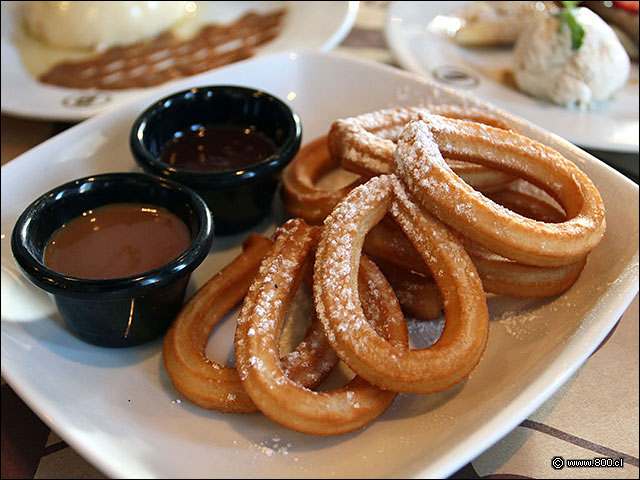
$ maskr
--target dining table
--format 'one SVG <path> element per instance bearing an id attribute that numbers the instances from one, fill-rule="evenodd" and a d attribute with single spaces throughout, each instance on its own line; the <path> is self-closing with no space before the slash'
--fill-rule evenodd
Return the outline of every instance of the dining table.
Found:
<path id="1" fill-rule="evenodd" d="M 638 298 L 637 294 L 601 344 L 575 373 L 539 408 L 493 445 L 454 473 L 450 478 L 639 478 L 639 365 Z M 1 471 L 3 479 L 28 478 L 106 478 L 104 474 L 80 455 L 50 428 L 46 418 L 39 418 L 3 379 L 1 406 Z M 388 44 L 384 29 L 390 2 L 360 1 L 353 26 L 334 50 L 340 53 L 402 69 Z M 1 158 L 3 166 L 30 149 L 74 126 L 75 122 L 46 120 L 14 116 L 3 112 L 1 120 Z M 622 152 L 588 149 L 589 153 L 616 169 L 634 182 L 638 182 L 638 152 Z M 614 459 L 617 466 L 557 468 L 557 459 Z"/>

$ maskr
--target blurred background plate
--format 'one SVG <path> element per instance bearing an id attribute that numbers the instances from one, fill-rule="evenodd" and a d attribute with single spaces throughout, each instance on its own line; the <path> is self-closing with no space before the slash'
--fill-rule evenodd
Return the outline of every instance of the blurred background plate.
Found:
<path id="1" fill-rule="evenodd" d="M 18 29 L 22 28 L 23 2 L 1 2 L 2 19 L 1 48 L 1 113 L 25 117 L 73 122 L 83 120 L 125 102 L 157 87 L 121 90 L 79 90 L 48 85 L 39 82 L 24 67 L 15 40 Z M 228 23 L 250 10 L 264 12 L 286 6 L 287 12 L 281 33 L 273 40 L 257 48 L 256 55 L 261 55 L 290 50 L 331 50 L 343 40 L 352 28 L 358 9 L 358 2 L 340 1 L 318 2 L 261 2 L 251 1 L 223 2 L 198 2 L 198 13 L 203 21 L 214 23 Z"/>
<path id="2" fill-rule="evenodd" d="M 385 28 L 385 35 L 390 48 L 401 66 L 417 74 L 470 94 L 528 120 L 584 148 L 637 154 L 639 150 L 639 123 L 638 62 L 632 62 L 630 77 L 625 87 L 618 92 L 613 99 L 594 110 L 582 111 L 567 109 L 527 95 L 505 84 L 501 79 L 505 72 L 512 70 L 512 48 L 464 48 L 451 41 L 434 20 L 440 15 L 449 15 L 466 2 L 393 2 L 389 8 Z"/>

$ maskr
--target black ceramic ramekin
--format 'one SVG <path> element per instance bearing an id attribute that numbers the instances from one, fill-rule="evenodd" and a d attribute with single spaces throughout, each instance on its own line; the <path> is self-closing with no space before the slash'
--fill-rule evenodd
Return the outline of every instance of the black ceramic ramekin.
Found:
<path id="1" fill-rule="evenodd" d="M 299 149 L 302 131 L 299 117 L 281 100 L 265 92 L 243 87 L 222 85 L 218 86 L 203 86 L 179 92 L 155 102 L 136 119 L 130 133 L 130 148 L 137 163 L 147 172 L 177 181 L 194 189 L 208 204 L 214 215 L 217 235 L 229 234 L 244 230 L 259 222 L 269 211 L 281 171 L 293 158 Z M 246 168 L 213 172 L 208 172 L 180 169 L 161 161 L 161 151 L 174 137 L 175 133 L 186 131 L 194 125 L 217 125 L 250 125 L 271 139 L 277 147 L 276 152 L 267 158 Z"/>
<path id="2" fill-rule="evenodd" d="M 183 304 L 185 292 L 191 273 L 207 256 L 213 240 L 213 222 L 211 214 L 205 203 L 195 192 L 181 184 L 142 173 L 112 173 L 82 178 L 57 187 L 43 195 L 28 206 L 18 219 L 12 234 L 11 245 L 14 258 L 27 279 L 37 286 L 52 294 L 58 309 L 70 329 L 80 338 L 92 344 L 109 347 L 126 347 L 141 344 L 162 335 L 167 329 Z M 138 275 L 109 279 L 84 279 L 61 274 L 48 268 L 43 262 L 44 249 L 51 236 L 60 226 L 90 210 L 107 204 L 122 203 L 144 203 L 166 208 L 184 222 L 191 234 L 191 243 L 184 252 L 167 264 Z"/>

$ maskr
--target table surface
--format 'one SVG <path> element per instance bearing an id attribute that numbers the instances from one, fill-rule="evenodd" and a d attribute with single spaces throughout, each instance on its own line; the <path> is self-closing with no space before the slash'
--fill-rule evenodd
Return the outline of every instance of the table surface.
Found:
<path id="1" fill-rule="evenodd" d="M 452 476 L 452 478 L 477 478 L 491 476 L 497 478 L 638 478 L 639 386 L 638 296 L 636 296 L 611 333 L 580 369 L 538 410 L 501 440 Z M 1 401 L 2 415 L 1 472 L 3 478 L 105 478 L 103 474 L 87 462 L 45 425 L 17 396 L 3 380 Z M 336 50 L 362 58 L 397 66 L 384 38 L 383 29 L 388 2 L 360 2 L 357 19 L 351 32 Z M 70 125 L 3 115 L 1 125 L 1 158 L 3 164 L 65 129 Z M 574 459 L 591 459 L 597 457 L 624 458 L 624 468 L 566 468 L 558 471 L 551 468 L 551 459 L 555 456 Z M 609 152 L 591 152 L 638 183 L 638 155 L 620 154 Z"/>

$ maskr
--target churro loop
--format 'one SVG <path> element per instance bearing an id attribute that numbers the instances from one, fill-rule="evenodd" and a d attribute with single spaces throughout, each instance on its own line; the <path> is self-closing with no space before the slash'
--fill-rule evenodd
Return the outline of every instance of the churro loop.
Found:
<path id="1" fill-rule="evenodd" d="M 162 352 L 165 368 L 175 387 L 190 401 L 204 408 L 217 410 L 227 413 L 250 413 L 257 409 L 245 391 L 234 367 L 217 364 L 206 357 L 205 348 L 212 329 L 245 295 L 258 270 L 260 263 L 272 244 L 271 240 L 253 233 L 245 240 L 242 253 L 205 284 L 182 308 L 164 339 Z M 282 360 L 288 375 L 310 387 L 320 383 L 336 364 L 337 358 L 324 336 L 322 328 L 316 319 L 310 326 L 303 341 L 295 351 L 284 356 Z"/>
<path id="2" fill-rule="evenodd" d="M 362 377 L 382 388 L 403 392 L 429 393 L 447 388 L 465 378 L 477 364 L 485 348 L 489 329 L 486 298 L 478 275 L 464 248 L 451 231 L 433 216 L 424 213 L 410 201 L 396 177 L 392 175 L 382 175 L 374 178 L 351 191 L 326 219 L 316 255 L 313 289 L 317 312 L 329 340 L 341 359 Z M 365 320 L 357 292 L 357 267 L 366 233 L 387 213 L 391 213 L 431 269 L 444 301 L 445 311 L 445 327 L 438 341 L 430 347 L 418 350 L 399 348 L 379 336 Z"/>
<path id="3" fill-rule="evenodd" d="M 313 141 L 302 148 L 295 158 L 283 171 L 281 192 L 285 208 L 290 215 L 304 220 L 311 225 L 321 224 L 338 202 L 356 186 L 362 183 L 363 179 L 359 177 L 343 187 L 330 190 L 323 189 L 316 186 L 318 179 L 329 172 L 341 168 L 330 156 L 327 145 L 327 135 Z M 383 272 L 391 284 L 401 304 L 403 311 L 417 319 L 426 320 L 439 317 L 442 308 L 439 293 L 432 279 L 421 276 L 387 265 Z M 384 232 L 375 233 L 379 229 L 383 229 L 382 225 L 377 225 L 372 231 L 371 235 L 380 240 L 385 251 L 393 250 L 393 245 L 386 244 L 383 237 Z M 365 242 L 365 253 L 367 253 L 367 242 Z"/>
<path id="4" fill-rule="evenodd" d="M 536 298 L 556 295 L 565 291 L 575 283 L 586 263 L 586 255 L 571 264 L 552 267 L 544 267 L 525 265 L 505 258 L 491 252 L 465 237 L 459 236 L 478 272 L 486 292 L 501 295 L 531 298 Z M 385 263 L 395 267 L 396 272 L 389 272 L 393 277 L 388 277 L 405 311 L 414 311 L 416 318 L 428 318 L 436 309 L 435 298 L 429 289 L 429 269 L 421 260 L 420 255 L 395 223 L 387 216 L 366 235 L 363 251 L 375 258 L 385 275 L 390 267 L 384 267 Z M 542 199 L 519 190 L 517 186 L 489 195 L 492 199 L 526 217 L 545 222 L 562 222 L 565 218 L 564 212 L 554 205 Z M 422 303 L 411 293 L 423 295 Z M 411 275 L 412 270 L 427 278 Z"/>
<path id="5" fill-rule="evenodd" d="M 244 302 L 238 321 L 235 344 L 236 364 L 245 389 L 264 414 L 280 424 L 301 432 L 323 435 L 341 434 L 362 427 L 382 414 L 395 398 L 396 393 L 379 389 L 357 376 L 344 387 L 333 391 L 315 392 L 301 386 L 283 372 L 278 357 L 278 343 L 286 312 L 307 268 L 311 263 L 319 232 L 319 227 L 310 227 L 299 219 L 292 219 L 279 228 L 274 245 L 265 258 Z M 363 296 L 368 298 L 370 320 L 375 323 L 391 343 L 399 348 L 407 348 L 408 335 L 402 314 L 392 291 L 374 264 L 363 257 L 361 268 Z M 356 267 L 354 277 L 358 276 Z"/>
<path id="6" fill-rule="evenodd" d="M 518 130 L 498 117 L 481 110 L 450 105 L 430 105 L 422 107 L 399 107 L 380 110 L 353 117 L 337 120 L 332 124 L 328 137 L 328 143 L 332 158 L 339 162 L 345 169 L 368 177 L 380 174 L 394 173 L 395 169 L 393 154 L 397 140 L 405 125 L 420 113 L 432 113 L 452 118 L 467 120 L 493 126 L 500 129 L 516 131 Z M 514 181 L 513 177 L 503 172 L 453 159 L 452 168 L 476 188 L 485 191 L 495 191 Z"/>
<path id="7" fill-rule="evenodd" d="M 331 190 L 318 188 L 316 184 L 323 175 L 340 168 L 339 162 L 330 156 L 327 144 L 327 136 L 325 135 L 304 146 L 297 154 L 290 164 L 285 167 L 282 174 L 281 193 L 286 211 L 294 217 L 301 218 L 313 225 L 319 225 L 341 199 L 356 186 L 362 183 L 362 179 L 358 177 L 353 181 L 342 187 Z"/>
<path id="8" fill-rule="evenodd" d="M 502 257 L 462 237 L 462 241 L 470 255 L 481 277 L 485 291 L 500 295 L 534 298 L 556 295 L 565 291 L 573 285 L 581 273 L 587 261 L 586 255 L 573 263 L 554 267 L 540 267 L 521 264 Z M 566 220 L 566 215 L 559 207 L 539 197 L 520 190 L 519 185 L 515 184 L 507 189 L 486 195 L 493 201 L 525 217 L 539 221 L 551 223 L 559 223 Z"/>
<path id="9" fill-rule="evenodd" d="M 356 177 L 347 181 L 344 185 L 334 189 L 320 188 L 317 184 L 322 177 L 330 173 L 343 173 L 345 177 L 355 175 L 342 169 L 339 158 L 331 156 L 328 147 L 328 135 L 316 139 L 302 147 L 290 164 L 284 169 L 282 174 L 281 193 L 285 210 L 293 217 L 302 218 L 307 222 L 313 225 L 319 225 L 341 199 L 356 186 L 364 182 L 368 177 Z M 453 170 L 467 182 L 475 188 L 485 193 L 493 192 L 503 189 L 514 181 L 513 177 L 498 171 L 488 169 L 484 166 L 452 159 L 449 163 Z M 392 161 L 392 148 L 388 157 Z"/>
<path id="10" fill-rule="evenodd" d="M 292 217 L 302 218 L 311 225 L 321 224 L 337 203 L 355 187 L 363 182 L 363 178 L 359 177 L 342 187 L 331 190 L 322 189 L 316 186 L 318 179 L 331 171 L 336 171 L 341 168 L 330 156 L 327 145 L 326 134 L 303 147 L 294 159 L 283 171 L 281 192 L 285 208 Z M 389 264 L 383 269 L 376 258 L 376 263 L 380 267 L 392 286 L 404 311 L 415 319 L 426 320 L 438 318 L 442 310 L 440 295 L 432 278 L 417 275 Z M 371 235 L 378 239 L 385 252 L 394 250 L 393 245 L 385 243 L 384 232 L 376 232 L 384 227 L 381 224 L 373 228 Z M 363 251 L 367 252 L 367 240 Z"/>
<path id="11" fill-rule="evenodd" d="M 554 150 L 519 134 L 476 123 L 420 113 L 417 120 L 408 123 L 399 139 L 395 156 L 398 175 L 413 198 L 423 209 L 431 212 L 452 228 L 493 252 L 527 265 L 546 266 L 567 265 L 579 261 L 600 242 L 606 227 L 604 206 L 598 191 L 589 178 L 571 162 Z M 518 176 L 545 191 L 559 203 L 565 211 L 567 219 L 559 223 L 548 223 L 527 218 L 497 204 L 472 188 L 453 172 L 444 160 L 443 154 L 480 163 Z"/>
<path id="12" fill-rule="evenodd" d="M 586 264 L 586 256 L 570 264 L 547 268 L 521 264 L 507 259 L 491 252 L 477 245 L 469 244 L 463 241 L 471 258 L 479 273 L 486 292 L 500 295 L 530 298 L 548 297 L 562 293 L 572 286 L 578 278 Z"/>

